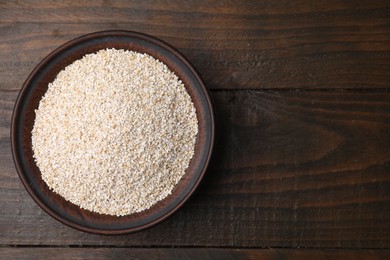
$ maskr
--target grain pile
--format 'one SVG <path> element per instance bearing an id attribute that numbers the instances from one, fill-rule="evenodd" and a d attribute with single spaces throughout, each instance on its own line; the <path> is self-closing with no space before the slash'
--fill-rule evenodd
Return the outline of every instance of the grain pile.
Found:
<path id="1" fill-rule="evenodd" d="M 174 73 L 161 62 L 148 55 L 125 50 L 107 49 L 93 54 L 89 54 L 71 64 L 58 74 L 55 80 L 50 84 L 36 111 L 36 117 L 32 133 L 32 143 L 35 160 L 42 174 L 42 178 L 53 191 L 82 208 L 102 214 L 121 216 L 143 211 L 168 196 L 184 174 L 193 156 L 198 128 L 198 123 L 195 108 L 183 84 Z"/>

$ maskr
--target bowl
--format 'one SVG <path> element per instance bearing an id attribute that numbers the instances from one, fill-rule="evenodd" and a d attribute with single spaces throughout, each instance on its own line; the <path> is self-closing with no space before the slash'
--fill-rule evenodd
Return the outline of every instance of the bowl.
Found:
<path id="1" fill-rule="evenodd" d="M 114 235 L 135 232 L 147 228 L 164 220 L 180 208 L 196 189 L 205 173 L 213 149 L 215 125 L 213 107 L 209 93 L 203 81 L 197 72 L 187 59 L 175 49 L 161 40 L 145 34 L 128 31 L 103 31 L 82 36 L 66 43 L 51 53 L 40 62 L 27 78 L 18 96 L 13 112 L 11 130 L 12 151 L 16 169 L 25 188 L 38 205 L 52 217 L 69 226 L 82 231 L 98 234 Z M 31 133 L 35 118 L 35 112 L 41 99 L 47 90 L 49 82 L 53 82 L 59 72 L 76 60 L 80 59 L 85 55 L 106 48 L 124 49 L 148 54 L 164 63 L 183 81 L 187 91 L 191 97 L 195 107 L 199 123 L 194 155 L 184 176 L 175 187 L 172 194 L 145 211 L 120 217 L 96 213 L 79 208 L 51 190 L 42 179 L 40 171 L 35 162 L 33 156 Z"/>

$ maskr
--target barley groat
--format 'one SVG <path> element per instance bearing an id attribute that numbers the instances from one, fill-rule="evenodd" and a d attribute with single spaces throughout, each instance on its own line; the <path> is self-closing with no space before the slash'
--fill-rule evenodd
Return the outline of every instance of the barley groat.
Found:
<path id="1" fill-rule="evenodd" d="M 89 54 L 67 66 L 49 86 L 36 111 L 36 117 L 32 133 L 32 142 L 35 160 L 42 174 L 42 178 L 53 191 L 82 208 L 99 213 L 120 216 L 142 211 L 149 208 L 169 195 L 185 173 L 193 156 L 198 128 L 198 122 L 194 105 L 182 82 L 167 66 L 149 55 L 126 50 L 106 49 L 93 54 Z"/>

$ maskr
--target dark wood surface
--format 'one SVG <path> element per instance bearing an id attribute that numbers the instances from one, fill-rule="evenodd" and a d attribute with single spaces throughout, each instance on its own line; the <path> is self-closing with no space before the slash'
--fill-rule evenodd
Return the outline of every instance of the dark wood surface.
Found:
<path id="1" fill-rule="evenodd" d="M 389 255 L 390 243 L 390 1 L 255 1 L 213 1 L 203 2 L 173 1 L 137 2 L 119 1 L 0 1 L 0 258 L 46 257 L 57 253 L 64 258 L 80 258 L 94 256 L 102 258 L 119 257 L 225 258 L 330 258 L 383 259 Z M 87 33 L 107 29 L 128 29 L 155 35 L 176 47 L 193 62 L 212 91 L 218 124 L 216 148 L 206 177 L 195 194 L 176 214 L 157 226 L 135 234 L 120 236 L 100 236 L 83 233 L 64 226 L 47 215 L 34 203 L 22 186 L 11 157 L 9 130 L 13 106 L 23 81 L 42 58 L 64 42 Z"/>
<path id="2" fill-rule="evenodd" d="M 324 260 L 333 259 L 345 259 L 380 260 L 386 259 L 389 254 L 389 250 L 384 250 L 380 251 L 376 250 L 356 251 L 352 250 L 312 250 L 266 249 L 261 250 L 251 249 L 210 249 L 188 248 L 159 248 L 155 249 L 139 248 L 21 248 L 0 248 L 0 253 L 5 259 L 36 260 L 44 259 L 47 260 L 52 259 L 56 260 L 83 259 L 90 259 L 94 260 L 105 259 L 154 259 L 158 260 L 163 259 L 195 259 L 204 260 L 210 259 L 214 260 L 245 259 L 262 259 L 283 260 L 287 259 L 291 260 L 308 259 Z"/>

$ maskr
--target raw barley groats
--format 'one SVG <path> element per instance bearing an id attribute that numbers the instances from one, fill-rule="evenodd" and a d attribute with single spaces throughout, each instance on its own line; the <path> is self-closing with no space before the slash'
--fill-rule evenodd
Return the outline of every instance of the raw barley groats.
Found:
<path id="1" fill-rule="evenodd" d="M 120 216 L 143 211 L 168 196 L 184 174 L 193 156 L 198 129 L 198 122 L 194 105 L 182 82 L 178 78 L 166 65 L 148 55 L 130 51 L 111 49 L 105 49 L 93 54 L 89 54 L 71 64 L 58 74 L 55 80 L 50 84 L 36 111 L 36 117 L 32 133 L 32 142 L 35 160 L 42 174 L 42 178 L 53 191 L 82 208 L 99 213 Z"/>

